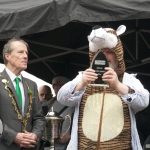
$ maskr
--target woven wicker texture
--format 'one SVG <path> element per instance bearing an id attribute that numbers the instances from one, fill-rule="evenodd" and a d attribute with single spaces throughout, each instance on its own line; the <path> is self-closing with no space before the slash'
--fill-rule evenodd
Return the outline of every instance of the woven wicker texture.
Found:
<path id="1" fill-rule="evenodd" d="M 122 101 L 123 111 L 124 121 L 124 125 L 122 130 L 118 136 L 110 140 L 102 142 L 100 142 L 98 150 L 109 150 L 113 149 L 122 150 L 127 150 L 131 149 L 131 128 L 130 121 L 129 112 L 127 104 L 124 103 L 122 99 L 121 101 L 121 97 L 120 96 L 121 103 Z M 93 141 L 85 136 L 85 135 L 83 131 L 82 125 L 83 121 L 84 110 L 87 99 L 89 96 L 95 93 L 100 93 L 103 91 L 102 88 L 98 87 L 90 87 L 88 86 L 81 102 L 80 106 L 79 125 L 78 123 L 79 127 L 78 135 L 79 139 L 79 145 L 78 149 L 81 150 L 96 150 L 97 148 L 97 141 Z M 113 92 L 109 89 L 110 88 L 106 89 L 106 95 L 107 93 L 111 93 Z M 105 103 L 105 96 L 104 98 L 104 105 Z M 89 123 L 91 120 L 91 118 L 89 118 Z M 109 121 L 109 123 L 111 127 L 111 123 Z M 115 91 L 113 93 L 117 93 Z M 99 116 L 97 119 L 99 120 Z M 91 128 L 88 129 L 91 130 Z M 99 132 L 98 129 L 97 132 Z M 88 120 L 87 123 L 88 125 Z M 113 117 L 113 114 L 112 115 Z"/>

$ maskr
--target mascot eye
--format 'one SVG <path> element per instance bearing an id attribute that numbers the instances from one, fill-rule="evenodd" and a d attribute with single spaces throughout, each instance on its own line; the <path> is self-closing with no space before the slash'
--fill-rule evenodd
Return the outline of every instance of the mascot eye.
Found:
<path id="1" fill-rule="evenodd" d="M 92 27 L 92 30 L 95 30 L 101 28 L 101 26 L 99 25 L 95 25 L 97 26 Z"/>

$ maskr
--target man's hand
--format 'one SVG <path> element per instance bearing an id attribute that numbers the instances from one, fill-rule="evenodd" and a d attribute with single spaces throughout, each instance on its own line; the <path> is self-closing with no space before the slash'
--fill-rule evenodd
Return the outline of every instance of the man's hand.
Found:
<path id="1" fill-rule="evenodd" d="M 126 85 L 122 83 L 118 80 L 118 77 L 116 73 L 112 68 L 107 67 L 104 69 L 108 71 L 104 73 L 102 77 L 102 80 L 109 83 L 111 87 L 112 87 L 118 91 L 121 95 L 124 95 L 128 93 L 129 87 Z"/>
<path id="2" fill-rule="evenodd" d="M 14 140 L 15 143 L 19 145 L 20 145 L 20 147 L 30 148 L 34 148 L 37 142 L 37 136 L 33 133 L 26 132 L 24 133 L 18 133 Z"/>
<path id="3" fill-rule="evenodd" d="M 26 133 L 18 133 L 15 138 L 13 142 L 14 142 L 18 145 L 20 145 L 24 137 L 24 134 Z"/>
<path id="4" fill-rule="evenodd" d="M 76 91 L 80 91 L 81 90 L 88 85 L 91 81 L 95 81 L 98 77 L 98 73 L 97 75 L 93 69 L 86 69 L 83 73 L 81 82 L 77 85 L 74 91 L 75 92 Z"/>
<path id="5" fill-rule="evenodd" d="M 120 81 L 119 82 L 118 77 L 116 73 L 112 68 L 106 67 L 105 66 L 105 70 L 108 71 L 104 73 L 102 77 L 102 80 L 109 83 L 111 87 L 115 88 L 115 90 L 118 86 Z"/>
<path id="6" fill-rule="evenodd" d="M 98 73 L 97 75 L 93 69 L 87 69 L 83 72 L 82 81 L 84 85 L 86 85 L 90 83 L 91 81 L 95 81 L 98 77 Z"/>

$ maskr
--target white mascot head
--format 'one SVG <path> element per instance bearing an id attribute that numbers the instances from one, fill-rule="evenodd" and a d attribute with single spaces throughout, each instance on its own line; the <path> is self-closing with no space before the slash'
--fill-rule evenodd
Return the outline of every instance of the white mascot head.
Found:
<path id="1" fill-rule="evenodd" d="M 115 47 L 116 46 L 118 41 L 117 36 L 118 36 L 124 33 L 126 29 L 127 28 L 123 25 L 121 25 L 121 27 L 120 25 L 116 31 L 116 35 L 111 33 L 106 32 L 108 31 L 112 31 L 110 30 L 114 31 L 114 29 L 108 28 L 96 28 L 96 29 L 94 28 L 91 33 L 88 37 L 89 44 L 89 48 L 91 52 L 96 52 L 100 49 L 107 48 L 111 49 Z"/>
<path id="2" fill-rule="evenodd" d="M 123 48 L 119 35 L 123 34 L 125 31 L 127 26 L 121 25 L 116 29 L 118 30 L 115 30 L 111 28 L 104 28 L 95 26 L 92 31 L 88 37 L 89 45 L 90 56 L 90 60 L 92 60 L 93 55 L 99 50 L 106 48 L 108 48 L 113 51 L 116 55 L 117 59 L 119 63 L 118 68 L 117 67 L 116 71 L 120 79 L 121 82 L 122 78 L 122 77 L 125 70 L 125 65 L 123 57 Z"/>

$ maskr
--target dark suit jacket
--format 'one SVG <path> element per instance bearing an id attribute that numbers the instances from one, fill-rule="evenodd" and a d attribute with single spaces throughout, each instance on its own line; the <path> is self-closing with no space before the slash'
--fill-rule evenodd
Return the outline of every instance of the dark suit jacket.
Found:
<path id="1" fill-rule="evenodd" d="M 17 134 L 18 133 L 23 131 L 23 125 L 19 119 L 18 121 L 17 114 L 14 109 L 14 107 L 12 103 L 12 99 L 9 97 L 8 92 L 5 88 L 4 84 L 3 84 L 0 76 L 0 119 L 2 120 L 3 126 L 3 133 L 2 138 L 0 141 L 0 150 L 20 150 L 20 147 L 16 144 L 13 141 L 15 137 Z M 23 87 L 24 87 L 25 99 L 25 106 L 24 110 L 25 114 L 26 114 L 28 110 L 29 100 L 28 90 L 25 81 L 26 81 L 31 90 L 35 93 L 34 94 L 32 98 L 32 109 L 30 112 L 30 117 L 28 120 L 27 126 L 26 128 L 28 132 L 30 132 L 34 133 L 40 138 L 43 133 L 45 125 L 45 118 L 43 114 L 40 102 L 38 96 L 37 86 L 36 83 L 26 78 L 22 77 Z M 18 109 L 21 111 L 21 109 L 19 105 L 19 100 L 12 82 L 5 69 L 1 74 L 8 82 L 9 80 L 8 86 L 11 90 L 15 97 L 15 100 L 17 104 Z"/>

